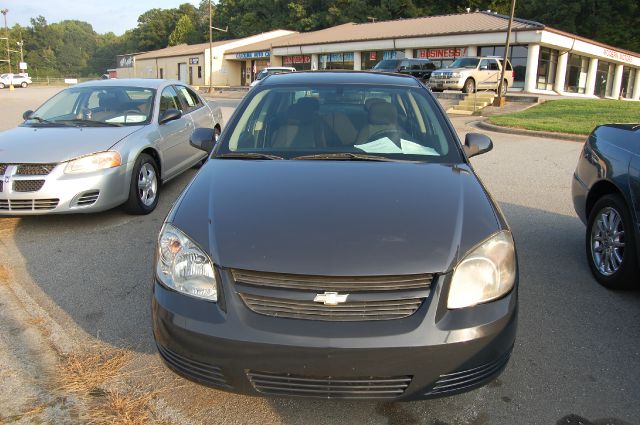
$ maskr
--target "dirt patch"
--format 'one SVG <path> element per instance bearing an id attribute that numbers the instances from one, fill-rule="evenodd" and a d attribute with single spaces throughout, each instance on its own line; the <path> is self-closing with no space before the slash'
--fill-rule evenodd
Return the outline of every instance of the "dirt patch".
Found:
<path id="1" fill-rule="evenodd" d="M 10 277 L 10 273 L 7 267 L 3 265 L 0 264 L 0 284 L 5 285 L 9 283 Z"/>

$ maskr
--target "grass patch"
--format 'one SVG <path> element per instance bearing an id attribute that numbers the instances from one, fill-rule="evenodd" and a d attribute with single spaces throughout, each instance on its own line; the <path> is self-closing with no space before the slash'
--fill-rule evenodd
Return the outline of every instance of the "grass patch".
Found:
<path id="1" fill-rule="evenodd" d="M 490 117 L 489 122 L 496 125 L 515 128 L 521 128 L 531 130 L 588 135 L 597 125 L 609 123 L 640 123 L 640 102 L 632 102 L 612 100 L 580 99 L 564 99 L 546 102 L 523 111 Z"/>

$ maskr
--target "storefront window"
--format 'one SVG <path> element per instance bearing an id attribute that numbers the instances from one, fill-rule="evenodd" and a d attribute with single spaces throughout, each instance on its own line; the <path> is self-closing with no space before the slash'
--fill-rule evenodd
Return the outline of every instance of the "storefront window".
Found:
<path id="1" fill-rule="evenodd" d="M 514 83 L 513 87 L 519 88 L 523 88 L 525 79 L 528 50 L 528 45 L 514 45 L 509 48 L 510 51 L 508 57 L 513 67 L 514 73 Z M 500 58 L 504 57 L 504 46 L 483 46 L 478 48 L 478 52 L 479 56 L 495 56 Z"/>
<path id="2" fill-rule="evenodd" d="M 603 61 L 599 61 L 597 67 L 594 94 L 599 97 L 611 96 L 613 88 L 613 77 L 615 66 L 611 63 Z"/>
<path id="3" fill-rule="evenodd" d="M 340 53 L 324 54 L 319 56 L 320 68 L 322 70 L 338 70 L 342 69 L 349 70 L 354 70 L 354 55 L 351 51 L 350 53 Z"/>
<path id="4" fill-rule="evenodd" d="M 585 93 L 589 59 L 586 57 L 574 54 L 570 54 L 568 60 L 565 82 L 564 92 L 577 93 L 583 94 Z"/>
<path id="5" fill-rule="evenodd" d="M 558 50 L 542 47 L 540 49 L 537 73 L 537 83 L 536 88 L 540 90 L 553 90 L 557 68 L 558 58 Z"/>
<path id="6" fill-rule="evenodd" d="M 385 59 L 390 59 L 403 58 L 405 53 L 398 51 L 361 51 L 362 70 L 368 70 L 373 68 L 376 64 Z"/>
<path id="7" fill-rule="evenodd" d="M 297 55 L 295 56 L 287 56 L 283 57 L 283 66 L 295 68 L 298 71 L 311 70 L 311 56 L 307 55 Z"/>
<path id="8" fill-rule="evenodd" d="M 625 66 L 623 69 L 621 91 L 621 95 L 623 98 L 630 99 L 634 96 L 634 84 L 636 79 L 637 73 L 637 69 L 631 68 Z"/>
<path id="9" fill-rule="evenodd" d="M 443 48 L 421 49 L 414 49 L 414 57 L 423 59 L 425 58 L 431 60 L 435 65 L 437 69 L 448 67 L 457 57 L 467 56 L 467 48 L 457 47 L 450 48 Z"/>

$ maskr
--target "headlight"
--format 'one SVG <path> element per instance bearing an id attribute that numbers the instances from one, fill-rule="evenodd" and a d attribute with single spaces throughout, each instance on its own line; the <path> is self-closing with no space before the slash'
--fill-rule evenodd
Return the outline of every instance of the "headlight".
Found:
<path id="1" fill-rule="evenodd" d="M 462 76 L 462 74 L 458 72 L 453 72 L 451 75 L 452 78 L 461 78 Z"/>
<path id="2" fill-rule="evenodd" d="M 184 294 L 210 301 L 217 301 L 217 287 L 212 262 L 204 252 L 180 230 L 166 222 L 161 231 L 158 242 L 158 253 L 156 271 L 158 279 L 166 286 Z"/>
<path id="3" fill-rule="evenodd" d="M 470 252 L 459 262 L 454 271 L 448 297 L 448 309 L 454 309 L 468 307 L 498 299 L 508 293 L 514 286 L 516 275 L 516 260 L 514 243 L 510 232 L 502 231 L 495 234 Z"/>
<path id="4" fill-rule="evenodd" d="M 109 151 L 107 152 L 102 152 L 82 157 L 68 162 L 65 168 L 64 172 L 68 174 L 84 173 L 96 171 L 109 168 L 116 167 L 121 165 L 121 158 L 118 152 Z"/>

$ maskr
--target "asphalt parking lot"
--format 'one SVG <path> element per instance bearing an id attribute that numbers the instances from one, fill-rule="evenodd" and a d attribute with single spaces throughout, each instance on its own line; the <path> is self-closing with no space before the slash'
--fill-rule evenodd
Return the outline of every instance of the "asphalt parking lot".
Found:
<path id="1" fill-rule="evenodd" d="M 487 132 L 494 142 L 494 150 L 471 161 L 491 194 L 498 200 L 514 232 L 520 263 L 520 306 L 517 342 L 510 362 L 502 376 L 487 387 L 449 398 L 409 403 L 386 403 L 252 398 L 208 389 L 178 378 L 161 366 L 151 375 L 139 377 L 142 386 L 158 393 L 159 403 L 181 423 L 311 423 L 334 424 L 354 423 L 381 424 L 638 424 L 640 411 L 640 292 L 611 292 L 599 286 L 589 272 L 584 253 L 584 227 L 573 211 L 570 192 L 571 176 L 581 148 L 580 143 Z M 191 170 L 164 186 L 158 208 L 149 216 L 130 216 L 118 209 L 93 215 L 0 218 L 1 261 L 13 269 L 20 290 L 48 314 L 77 347 L 98 341 L 132 352 L 138 364 L 160 366 L 151 335 L 149 306 L 154 243 L 163 220 L 175 198 L 197 171 Z M 17 124 L 23 111 L 34 108 L 58 89 L 32 87 L 26 90 L 0 91 L 0 130 Z M 475 130 L 471 118 L 457 118 L 453 121 L 460 135 Z M 237 100 L 220 100 L 227 119 Z"/>

